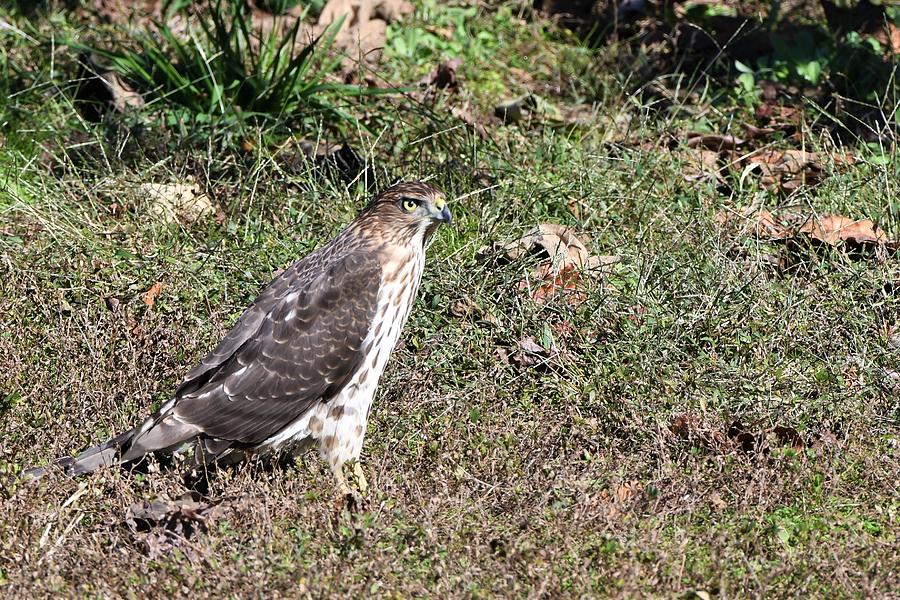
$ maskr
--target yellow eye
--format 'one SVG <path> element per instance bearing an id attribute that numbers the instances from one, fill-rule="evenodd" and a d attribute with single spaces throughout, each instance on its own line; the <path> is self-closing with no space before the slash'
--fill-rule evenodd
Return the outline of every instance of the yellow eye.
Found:
<path id="1" fill-rule="evenodd" d="M 409 199 L 403 200 L 403 207 L 405 211 L 409 212 L 413 212 L 418 207 L 418 203 L 416 201 Z"/>

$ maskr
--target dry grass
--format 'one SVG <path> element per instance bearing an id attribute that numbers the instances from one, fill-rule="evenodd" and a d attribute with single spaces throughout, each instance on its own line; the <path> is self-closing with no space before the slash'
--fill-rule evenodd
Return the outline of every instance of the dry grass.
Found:
<path id="1" fill-rule="evenodd" d="M 433 177 L 455 198 L 455 223 L 432 245 L 419 301 L 381 385 L 362 456 L 372 492 L 366 510 L 356 514 L 336 511 L 330 474 L 312 453 L 287 466 L 250 464 L 211 473 L 196 485 L 223 509 L 206 527 L 173 544 L 159 544 L 160 529 L 135 532 L 127 522 L 133 505 L 190 489 L 176 471 L 133 474 L 112 469 L 82 479 L 46 478 L 33 486 L 7 481 L 0 493 L 0 591 L 7 597 L 411 597 L 530 597 L 673 596 L 703 591 L 719 597 L 891 596 L 900 586 L 897 531 L 900 524 L 900 410 L 891 337 L 897 324 L 896 259 L 763 242 L 714 223 L 717 211 L 761 204 L 780 213 L 839 214 L 874 218 L 893 237 L 900 235 L 895 210 L 897 160 L 869 161 L 862 146 L 852 168 L 828 165 L 820 183 L 783 197 L 724 169 L 729 187 L 687 179 L 680 137 L 694 121 L 625 97 L 613 75 L 589 75 L 590 53 L 549 42 L 512 19 L 498 30 L 496 16 L 481 13 L 472 24 L 508 44 L 484 59 L 500 75 L 474 68 L 462 95 L 484 113 L 527 44 L 552 57 L 574 51 L 569 73 L 537 73 L 538 82 L 574 79 L 601 99 L 587 127 L 490 125 L 491 140 L 469 138 L 410 111 L 369 155 L 383 173 Z M 77 124 L 63 88 L 42 98 L 38 84 L 3 109 L 12 124 L 2 156 L 0 295 L 0 471 L 10 473 L 70 453 L 129 427 L 166 399 L 188 369 L 217 341 L 272 273 L 335 234 L 366 195 L 308 167 L 291 170 L 270 149 L 214 154 L 189 146 L 158 157 L 76 163 L 58 147 L 41 160 L 33 141 L 47 135 L 71 146 L 71 129 L 86 130 L 88 149 L 101 146 L 105 130 Z M 577 306 L 562 297 L 536 305 L 519 286 L 533 265 L 487 263 L 476 257 L 483 244 L 515 238 L 540 221 L 566 222 L 590 234 L 592 252 L 623 257 L 611 275 L 583 282 L 587 299 Z M 137 183 L 195 177 L 222 207 L 225 217 L 185 227 L 152 218 Z M 561 353 L 523 361 L 515 356 L 524 337 L 553 338 Z M 802 137 L 809 148 L 828 148 L 828 133 L 807 126 Z M 749 453 L 729 428 L 739 420 L 759 444 Z M 11 57 L 33 60 L 38 49 L 19 39 Z M 610 140 L 611 124 L 624 113 L 630 120 L 629 131 Z M 164 285 L 152 308 L 143 296 L 156 281 Z M 418 75 L 424 65 L 399 61 L 392 68 Z M 465 317 L 450 309 L 459 301 L 477 308 Z M 775 426 L 791 428 L 800 439 L 774 435 Z M 703 97 L 715 111 L 724 116 L 722 101 Z"/>

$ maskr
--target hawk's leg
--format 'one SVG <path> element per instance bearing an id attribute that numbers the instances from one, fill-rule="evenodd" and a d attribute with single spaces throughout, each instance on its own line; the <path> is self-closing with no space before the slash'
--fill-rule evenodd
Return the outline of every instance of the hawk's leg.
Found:
<path id="1" fill-rule="evenodd" d="M 353 491 L 348 482 L 343 470 L 343 463 L 334 467 L 334 473 L 338 495 L 341 499 L 353 495 Z"/>
<path id="2" fill-rule="evenodd" d="M 367 494 L 368 488 L 368 483 L 364 474 L 363 470 L 359 461 L 354 461 L 353 471 L 355 479 L 356 486 L 360 494 L 364 496 Z"/>
<path id="3" fill-rule="evenodd" d="M 367 504 L 366 495 L 368 484 L 359 463 L 355 462 L 351 479 L 349 481 L 344 472 L 344 463 L 334 466 L 334 474 L 336 482 L 337 500 L 338 510 L 348 509 L 351 513 L 360 510 L 364 510 Z"/>

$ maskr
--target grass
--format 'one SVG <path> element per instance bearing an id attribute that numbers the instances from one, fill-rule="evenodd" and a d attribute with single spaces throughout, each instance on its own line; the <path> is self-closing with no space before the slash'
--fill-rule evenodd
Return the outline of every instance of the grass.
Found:
<path id="1" fill-rule="evenodd" d="M 873 218 L 893 238 L 900 237 L 895 187 L 900 167 L 891 141 L 845 146 L 858 159 L 848 167 L 825 161 L 823 181 L 780 196 L 737 167 L 722 170 L 725 184 L 684 178 L 691 160 L 684 141 L 700 110 L 710 131 L 724 131 L 749 115 L 744 94 L 687 80 L 698 93 L 694 100 L 666 105 L 646 91 L 631 92 L 628 69 L 609 69 L 624 57 L 585 49 L 541 22 L 523 22 L 509 7 L 467 15 L 466 28 L 483 42 L 482 55 L 464 57 L 459 97 L 439 99 L 431 108 L 390 95 L 354 143 L 384 185 L 394 177 L 430 177 L 453 197 L 454 224 L 433 243 L 417 305 L 380 386 L 362 458 L 372 488 L 369 509 L 359 514 L 335 513 L 331 477 L 313 453 L 288 467 L 249 465 L 213 475 L 206 495 L 225 499 L 226 514 L 173 550 L 154 553 L 149 536 L 126 526 L 129 506 L 186 490 L 178 472 L 135 475 L 111 469 L 77 480 L 47 478 L 34 487 L 5 482 L 0 497 L 0 588 L 6 597 L 228 596 L 528 597 L 665 596 L 885 596 L 900 587 L 898 558 L 900 404 L 890 371 L 899 369 L 889 335 L 897 323 L 896 261 L 830 249 L 769 243 L 716 224 L 716 213 L 760 204 L 780 214 L 835 214 Z M 277 145 L 212 152 L 172 140 L 170 153 L 119 155 L 110 123 L 86 124 L 73 107 L 64 51 L 50 59 L 41 45 L 5 30 L 13 96 L 2 105 L 5 128 L 0 160 L 0 373 L 0 472 L 9 473 L 70 453 L 131 426 L 169 396 L 187 370 L 219 339 L 274 272 L 333 236 L 363 203 L 366 191 L 306 164 L 290 169 Z M 482 245 L 514 239 L 544 221 L 569 224 L 588 234 L 592 253 L 622 257 L 612 274 L 584 281 L 586 300 L 577 306 L 562 297 L 537 305 L 520 286 L 532 263 L 497 264 L 477 258 Z M 187 225 L 154 218 L 140 183 L 190 179 L 209 193 L 224 215 Z M 532 89 L 562 110 L 593 101 L 582 124 L 526 122 L 510 127 L 489 119 L 494 102 Z M 385 74 L 396 85 L 418 80 L 448 49 L 410 56 L 389 37 Z M 805 148 L 828 154 L 835 142 L 808 105 L 799 140 Z M 85 26 L 78 14 L 55 12 L 37 21 L 32 39 L 55 28 L 78 38 Z M 466 103 L 490 133 L 484 140 L 446 117 L 446 107 Z M 524 337 L 555 343 L 562 351 L 529 364 L 515 356 Z M 736 420 L 761 440 L 761 450 L 747 454 L 726 433 Z M 423 3 L 406 31 L 425 35 L 439 8 Z M 795 429 L 803 444 L 793 448 L 770 433 L 775 425 Z M 672 431 L 676 418 L 694 418 L 687 436 Z M 143 297 L 156 281 L 164 285 L 152 308 Z M 461 301 L 477 307 L 462 318 L 450 309 Z"/>

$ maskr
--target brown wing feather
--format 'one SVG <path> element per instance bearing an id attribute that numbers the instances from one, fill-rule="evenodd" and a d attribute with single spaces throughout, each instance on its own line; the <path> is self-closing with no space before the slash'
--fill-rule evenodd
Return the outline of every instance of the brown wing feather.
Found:
<path id="1" fill-rule="evenodd" d="M 174 413 L 179 420 L 196 426 L 209 436 L 249 444 L 258 443 L 275 434 L 305 412 L 316 401 L 329 398 L 339 392 L 363 361 L 366 349 L 362 347 L 374 317 L 381 278 L 380 262 L 371 254 L 358 253 L 332 259 L 327 269 L 286 273 L 273 283 L 243 316 L 235 328 L 201 364 L 196 367 L 178 390 Z"/>

